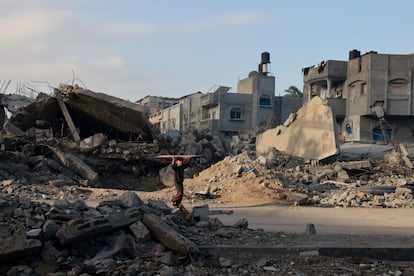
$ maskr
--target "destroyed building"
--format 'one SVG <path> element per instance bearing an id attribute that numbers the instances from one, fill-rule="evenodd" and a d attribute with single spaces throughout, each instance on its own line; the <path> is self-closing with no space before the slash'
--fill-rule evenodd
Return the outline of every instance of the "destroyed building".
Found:
<path id="1" fill-rule="evenodd" d="M 382 54 L 372 51 L 362 54 L 357 50 L 351 50 L 349 54 L 349 61 L 333 60 L 323 61 L 317 65 L 303 69 L 304 93 L 303 99 L 305 103 L 310 101 L 312 97 L 317 96 L 326 99 L 334 111 L 342 141 L 383 142 L 389 140 L 409 142 L 413 142 L 414 125 L 412 120 L 414 115 L 412 73 L 414 66 L 414 57 L 411 53 L 407 55 L 395 54 Z"/>
<path id="2" fill-rule="evenodd" d="M 159 128 L 162 133 L 167 133 L 174 130 L 179 131 L 184 131 L 197 129 L 202 130 L 207 130 L 211 133 L 225 135 L 229 135 L 238 134 L 239 132 L 254 129 L 259 126 L 273 127 L 286 120 L 290 113 L 297 110 L 301 106 L 302 102 L 300 98 L 287 96 L 275 96 L 275 76 L 272 75 L 270 69 L 270 54 L 267 52 L 262 52 L 261 61 L 257 71 L 251 71 L 246 78 L 239 80 L 236 93 L 232 93 L 230 87 L 222 86 L 215 86 L 214 91 L 205 93 L 198 92 L 180 98 L 177 104 L 169 106 L 168 98 L 160 98 L 157 104 L 161 108 L 150 115 L 150 119 L 151 123 Z M 145 104 L 151 99 L 143 99 L 137 102 Z"/>
<path id="3" fill-rule="evenodd" d="M 313 270 L 318 275 L 358 271 L 359 264 L 350 264 L 343 258 L 334 262 L 323 254 L 325 247 L 316 251 L 312 242 L 319 239 L 336 240 L 330 236 L 316 235 L 315 226 L 313 233 L 293 234 L 249 229 L 248 219 L 242 219 L 231 225 L 225 225 L 209 211 L 207 203 L 238 202 L 256 204 L 260 202 L 282 200 L 291 204 L 323 206 L 401 208 L 413 208 L 411 168 L 407 149 L 402 157 L 394 156 L 395 167 L 369 160 L 321 166 L 305 164 L 302 159 L 283 154 L 273 148 L 267 155 L 258 155 L 254 145 L 238 145 L 240 154 L 223 158 L 233 150 L 220 136 L 198 136 L 196 132 L 182 140 L 163 140 L 156 129 L 148 121 L 145 107 L 75 86 L 61 85 L 53 96 L 40 99 L 17 110 L 4 126 L 4 139 L 0 153 L 0 207 L 0 275 L 203 275 L 243 275 L 302 274 Z M 184 208 L 170 209 L 167 204 L 174 187 L 162 187 L 152 182 L 143 190 L 149 169 L 156 167 L 155 155 L 164 151 L 178 153 L 201 154 L 211 161 L 221 160 L 186 183 L 185 205 L 197 204 L 191 213 Z M 328 113 L 324 101 L 315 96 L 310 103 L 296 113 L 297 117 L 289 121 L 293 133 L 296 126 L 319 112 Z M 259 249 L 289 252 L 282 256 L 268 256 L 263 260 L 257 260 L 257 256 L 248 245 Z M 377 271 L 406 271 L 402 268 L 378 264 Z M 302 254 L 310 251 L 319 255 L 303 259 Z M 305 245 L 304 249 L 294 250 L 299 242 Z M 325 119 L 331 121 L 333 117 L 330 113 Z M 95 202 L 96 207 L 91 207 L 90 202 Z M 241 260 L 242 252 L 247 260 Z M 159 188 L 160 194 L 152 193 Z M 100 186 L 91 185 L 100 181 Z M 407 167 L 401 166 L 403 159 Z"/>

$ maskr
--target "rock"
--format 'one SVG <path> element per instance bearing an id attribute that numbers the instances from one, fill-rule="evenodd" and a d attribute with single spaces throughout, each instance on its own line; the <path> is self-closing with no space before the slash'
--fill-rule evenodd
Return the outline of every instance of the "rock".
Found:
<path id="1" fill-rule="evenodd" d="M 234 224 L 233 227 L 237 228 L 241 228 L 246 229 L 248 228 L 248 220 L 244 218 L 242 219 L 241 219 Z"/>
<path id="2" fill-rule="evenodd" d="M 312 235 L 316 234 L 316 230 L 315 225 L 311 223 L 312 224 L 307 224 L 305 231 L 305 234 Z"/>
<path id="3" fill-rule="evenodd" d="M 43 225 L 42 229 L 43 231 L 44 236 L 46 240 L 52 240 L 55 236 L 56 232 L 58 231 L 60 227 L 58 224 L 51 220 L 47 220 Z"/>
<path id="4" fill-rule="evenodd" d="M 81 152 L 90 152 L 99 147 L 103 145 L 108 143 L 108 141 L 107 136 L 101 133 L 99 133 L 92 136 L 88 137 L 84 139 L 80 142 L 79 147 Z"/>
<path id="5" fill-rule="evenodd" d="M 120 195 L 115 199 L 118 200 L 121 202 L 121 206 L 125 208 L 138 207 L 142 206 L 144 204 L 142 200 L 137 196 L 137 194 L 131 191 L 129 191 Z"/>
<path id="6" fill-rule="evenodd" d="M 147 227 L 139 220 L 130 225 L 129 228 L 131 231 L 134 237 L 137 242 L 144 243 L 150 240 L 151 238 L 150 232 L 149 231 Z"/>

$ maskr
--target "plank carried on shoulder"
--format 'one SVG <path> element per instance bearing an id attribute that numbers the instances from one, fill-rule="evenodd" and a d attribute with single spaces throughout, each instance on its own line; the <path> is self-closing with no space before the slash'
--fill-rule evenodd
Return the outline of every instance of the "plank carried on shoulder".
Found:
<path id="1" fill-rule="evenodd" d="M 176 157 L 180 158 L 187 159 L 199 157 L 205 157 L 202 155 L 159 155 L 155 158 L 178 158 Z"/>

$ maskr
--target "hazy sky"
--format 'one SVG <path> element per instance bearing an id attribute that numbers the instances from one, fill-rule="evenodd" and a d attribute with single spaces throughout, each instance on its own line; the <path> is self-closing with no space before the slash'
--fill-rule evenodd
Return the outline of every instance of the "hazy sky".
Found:
<path id="1" fill-rule="evenodd" d="M 282 95 L 291 84 L 302 89 L 302 68 L 317 64 L 326 59 L 347 60 L 350 49 L 357 49 L 364 53 L 372 50 L 389 54 L 408 54 L 414 52 L 414 26 L 413 21 L 414 1 L 373 1 L 291 0 L 279 1 L 211 0 L 207 1 L 183 0 L 129 0 L 0 0 L 0 81 L 12 79 L 14 83 L 29 83 L 40 89 L 50 92 L 43 82 L 55 88 L 60 83 L 77 83 L 89 89 L 134 101 L 149 95 L 178 97 L 199 91 L 208 92 L 216 85 L 231 86 L 236 93 L 238 79 L 247 77 L 249 71 L 256 70 L 264 51 L 270 52 L 271 72 L 276 78 L 276 95 Z M 13 86 L 7 91 L 13 93 Z"/>

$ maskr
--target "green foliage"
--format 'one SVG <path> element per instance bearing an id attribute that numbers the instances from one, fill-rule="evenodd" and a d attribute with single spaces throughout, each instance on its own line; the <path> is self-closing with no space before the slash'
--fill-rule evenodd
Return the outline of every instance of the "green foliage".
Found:
<path id="1" fill-rule="evenodd" d="M 299 90 L 296 86 L 289 86 L 289 88 L 284 91 L 290 95 L 290 96 L 297 97 L 303 97 L 303 92 Z"/>

